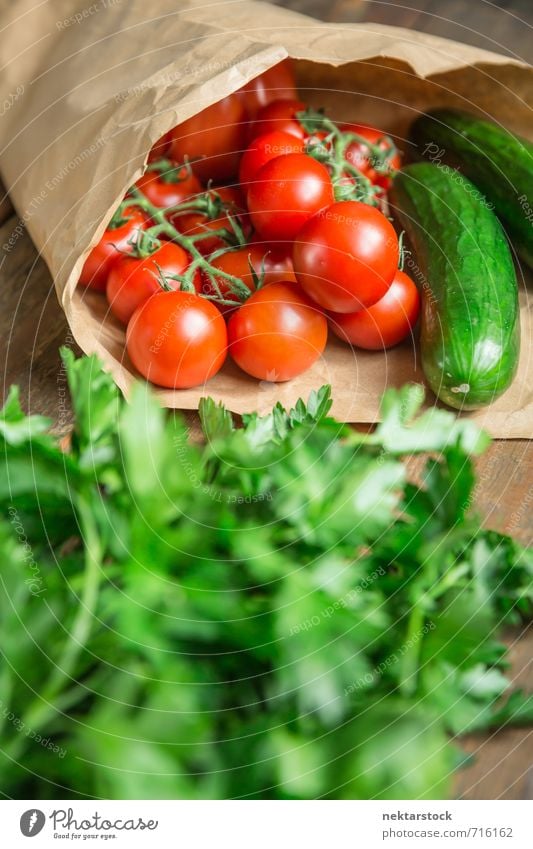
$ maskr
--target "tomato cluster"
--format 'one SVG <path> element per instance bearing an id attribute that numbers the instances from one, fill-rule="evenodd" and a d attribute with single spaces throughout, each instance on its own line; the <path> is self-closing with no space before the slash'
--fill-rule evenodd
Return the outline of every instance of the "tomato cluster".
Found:
<path id="1" fill-rule="evenodd" d="M 419 296 L 413 281 L 399 269 L 401 251 L 396 233 L 386 213 L 386 194 L 392 176 L 402 163 L 391 138 L 378 130 L 357 124 L 338 125 L 297 98 L 292 68 L 288 60 L 272 68 L 235 93 L 174 128 L 153 146 L 145 173 L 125 196 L 99 243 L 89 254 L 80 277 L 80 285 L 106 294 L 112 314 L 126 326 L 126 349 L 132 364 L 145 378 L 162 387 L 185 388 L 201 385 L 220 370 L 228 354 L 244 372 L 259 380 L 286 381 L 310 368 L 325 350 L 329 327 L 343 341 L 363 348 L 379 350 L 398 343 L 411 332 L 419 313 Z"/>

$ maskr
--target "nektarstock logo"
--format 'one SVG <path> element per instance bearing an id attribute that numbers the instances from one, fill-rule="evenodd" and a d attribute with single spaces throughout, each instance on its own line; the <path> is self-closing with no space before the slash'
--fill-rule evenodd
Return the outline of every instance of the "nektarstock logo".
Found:
<path id="1" fill-rule="evenodd" d="M 22 814 L 20 818 L 20 829 L 23 835 L 27 837 L 33 837 L 40 833 L 45 824 L 46 818 L 44 813 L 38 809 L 29 809 Z"/>

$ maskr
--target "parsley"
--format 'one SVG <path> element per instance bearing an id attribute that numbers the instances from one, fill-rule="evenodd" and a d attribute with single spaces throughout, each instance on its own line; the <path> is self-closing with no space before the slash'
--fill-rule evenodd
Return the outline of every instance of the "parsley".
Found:
<path id="1" fill-rule="evenodd" d="M 269 416 L 246 415 L 240 428 L 222 406 L 207 398 L 199 409 L 206 443 L 192 444 L 181 416 L 161 410 L 146 385 L 137 385 L 127 404 L 94 357 L 76 359 L 66 350 L 63 355 L 75 412 L 75 429 L 67 452 L 50 433 L 47 419 L 25 416 L 13 389 L 0 416 L 1 579 L 0 584 L 0 791 L 19 798 L 101 797 L 106 798 L 437 798 L 450 794 L 450 775 L 462 758 L 456 735 L 501 724 L 533 721 L 531 696 L 509 691 L 501 626 L 532 616 L 533 557 L 510 539 L 482 528 L 468 508 L 475 483 L 472 459 L 489 441 L 472 423 L 441 410 L 419 413 L 423 395 L 417 385 L 385 393 L 382 422 L 372 434 L 359 434 L 328 416 L 332 400 L 326 386 L 288 412 L 278 404 Z M 420 486 L 408 482 L 403 457 L 416 452 L 430 452 Z"/>

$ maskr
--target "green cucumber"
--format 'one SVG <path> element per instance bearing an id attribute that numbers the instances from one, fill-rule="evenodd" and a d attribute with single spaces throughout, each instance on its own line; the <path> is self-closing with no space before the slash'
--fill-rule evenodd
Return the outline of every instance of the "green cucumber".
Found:
<path id="1" fill-rule="evenodd" d="M 517 367 L 520 335 L 517 280 L 510 250 L 501 224 L 472 184 L 463 176 L 446 167 L 422 163 L 407 166 L 396 174 L 391 193 L 391 205 L 415 252 L 406 269 L 419 284 L 422 300 L 420 346 L 422 367 L 429 386 L 442 401 L 457 409 L 474 409 L 492 402 L 511 385 Z"/>
<path id="2" fill-rule="evenodd" d="M 462 173 L 472 181 L 488 199 L 502 222 L 518 254 L 533 269 L 533 143 L 510 133 L 498 125 L 461 111 L 441 109 L 419 117 L 412 126 L 411 134 L 419 156 L 435 163 L 444 160 L 459 167 Z"/>

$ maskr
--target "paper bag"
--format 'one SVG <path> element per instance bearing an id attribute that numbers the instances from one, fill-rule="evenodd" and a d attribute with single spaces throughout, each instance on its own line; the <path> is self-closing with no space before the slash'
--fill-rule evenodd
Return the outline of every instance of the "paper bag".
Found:
<path id="1" fill-rule="evenodd" d="M 43 3 L 38 0 L 0 0 L 3 28 L 0 40 L 2 116 L 0 170 L 20 219 L 2 250 L 12 250 L 22 229 L 26 227 L 52 273 L 58 296 L 75 338 L 84 351 L 97 353 L 125 393 L 136 375 L 124 351 L 124 329 L 108 316 L 105 298 L 76 289 L 80 268 L 128 187 L 142 174 L 150 146 L 169 129 L 234 90 L 287 56 L 294 57 L 303 99 L 326 109 L 331 119 L 373 124 L 393 134 L 409 156 L 408 126 L 420 112 L 435 106 L 458 106 L 488 117 L 521 134 L 532 137 L 533 73 L 530 67 L 486 51 L 412 31 L 373 24 L 329 25 L 268 4 L 234 0 L 221 3 L 125 0 L 95 0 L 94 4 L 65 0 Z M 182 391 L 155 390 L 164 406 L 195 410 L 201 396 L 210 394 L 236 412 L 269 409 L 278 399 L 287 405 L 326 382 L 332 385 L 335 415 L 346 422 L 376 422 L 383 389 L 423 379 L 416 349 L 408 343 L 384 353 L 356 352 L 332 338 L 322 359 L 308 372 L 285 384 L 258 383 L 229 362 L 208 385 Z M 522 332 L 522 351 L 519 371 L 511 388 L 489 408 L 469 414 L 496 437 L 532 436 L 533 388 L 529 374 L 533 350 L 533 322 L 526 283 L 520 271 Z M 427 403 L 436 403 L 428 391 Z"/>

